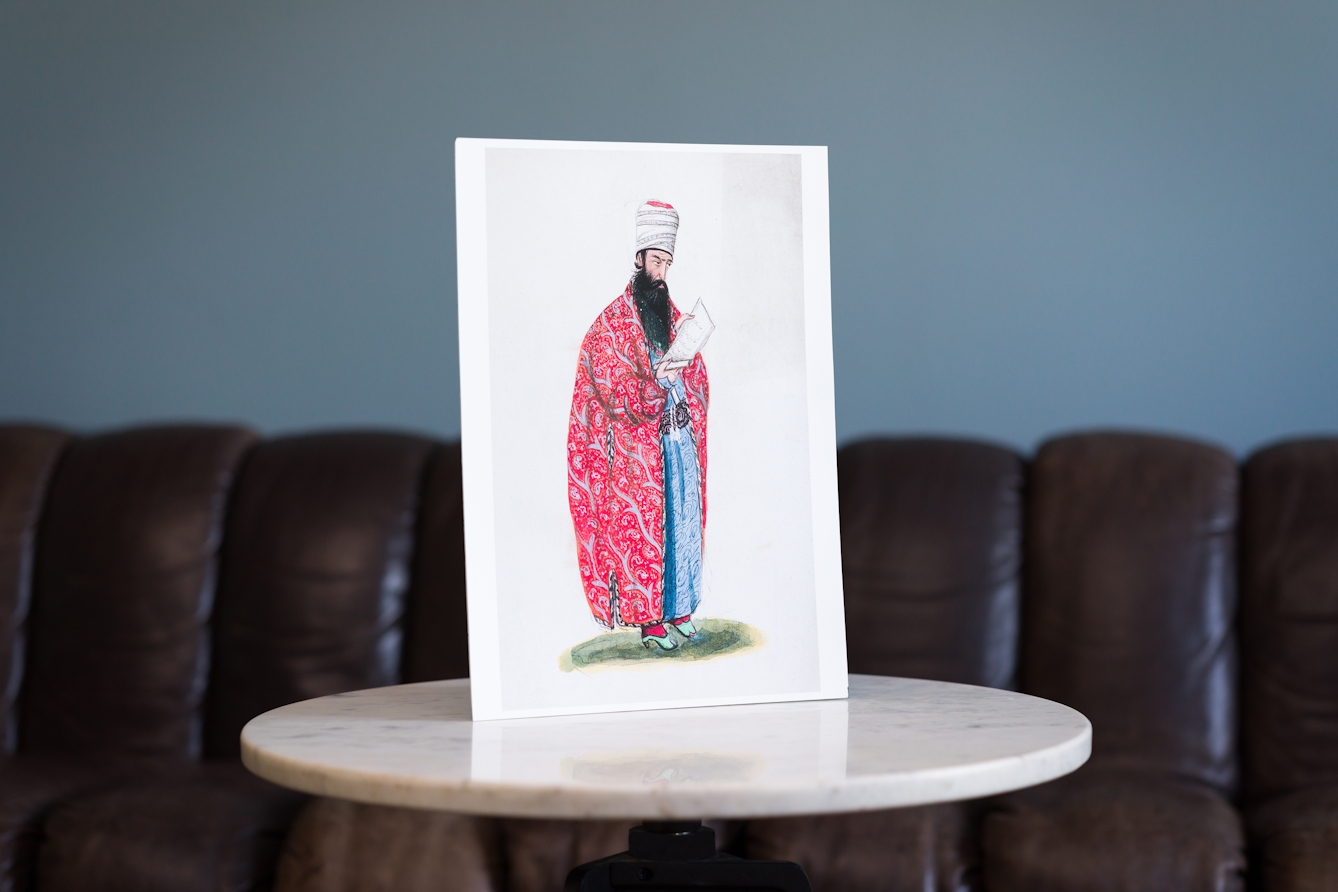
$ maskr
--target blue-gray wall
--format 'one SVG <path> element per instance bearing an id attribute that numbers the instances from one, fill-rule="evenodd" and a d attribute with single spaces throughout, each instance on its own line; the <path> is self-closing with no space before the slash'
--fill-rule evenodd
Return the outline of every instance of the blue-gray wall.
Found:
<path id="1" fill-rule="evenodd" d="M 1279 435 L 1338 428 L 1338 3 L 905 1 L 858 4 L 747 2 L 462 3 L 444 0 L 151 2 L 0 0 L 0 418 L 36 417 L 83 429 L 161 418 L 243 419 L 270 431 L 353 424 L 394 425 L 449 434 L 457 430 L 452 139 L 465 136 L 829 145 L 838 423 L 842 440 L 873 431 L 932 431 L 992 437 L 1027 449 L 1046 434 L 1082 425 L 1150 426 L 1215 439 L 1240 452 Z"/>

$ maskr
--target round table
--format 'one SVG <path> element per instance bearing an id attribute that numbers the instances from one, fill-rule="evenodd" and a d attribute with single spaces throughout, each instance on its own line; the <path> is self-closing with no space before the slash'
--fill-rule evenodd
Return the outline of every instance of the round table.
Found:
<path id="1" fill-rule="evenodd" d="M 561 818 L 641 818 L 650 832 L 623 857 L 639 888 L 666 882 L 663 839 L 696 839 L 694 852 L 705 852 L 700 818 L 767 817 L 880 809 L 975 798 L 1039 784 L 1076 770 L 1090 756 L 1091 726 L 1084 716 L 1069 707 L 1018 693 L 946 682 L 851 675 L 848 700 L 823 700 L 472 722 L 467 679 L 404 685 L 323 697 L 278 708 L 251 720 L 241 733 L 242 760 L 251 771 L 279 785 L 314 794 L 363 802 L 497 816 Z M 619 888 L 616 871 L 593 884 L 588 869 L 581 889 Z M 805 888 L 778 882 L 768 888 Z M 732 860 L 743 865 L 785 864 Z"/>

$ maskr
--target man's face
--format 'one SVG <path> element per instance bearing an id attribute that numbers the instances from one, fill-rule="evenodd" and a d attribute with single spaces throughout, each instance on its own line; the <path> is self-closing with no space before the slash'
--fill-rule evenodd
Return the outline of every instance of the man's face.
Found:
<path id="1" fill-rule="evenodd" d="M 644 252 L 643 269 L 652 282 L 660 282 L 665 280 L 669 268 L 672 264 L 672 254 L 656 249 L 651 249 Z"/>

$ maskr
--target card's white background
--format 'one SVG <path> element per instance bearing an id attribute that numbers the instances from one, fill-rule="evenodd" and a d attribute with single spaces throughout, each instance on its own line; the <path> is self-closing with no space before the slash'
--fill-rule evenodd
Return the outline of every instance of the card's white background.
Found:
<path id="1" fill-rule="evenodd" d="M 801 157 L 797 154 L 610 151 L 491 147 L 485 150 L 489 354 L 497 599 L 502 709 L 512 711 L 723 697 L 773 696 L 817 691 L 819 684 L 805 331 Z M 632 269 L 635 208 L 650 197 L 674 204 L 682 219 L 668 287 L 681 312 L 703 298 L 717 327 L 703 353 L 710 380 L 704 601 L 697 616 L 741 620 L 763 631 L 768 644 L 752 653 L 702 662 L 669 661 L 586 674 L 558 670 L 560 652 L 599 633 L 582 593 L 566 493 L 566 439 L 571 397 L 581 340 L 596 316 L 623 290 Z"/>

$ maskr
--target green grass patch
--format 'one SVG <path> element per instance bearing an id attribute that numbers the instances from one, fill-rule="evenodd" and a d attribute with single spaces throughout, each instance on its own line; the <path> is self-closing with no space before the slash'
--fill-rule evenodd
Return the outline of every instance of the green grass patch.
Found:
<path id="1" fill-rule="evenodd" d="M 578 671 L 593 671 L 621 667 L 647 667 L 665 662 L 692 662 L 745 653 L 763 645 L 766 641 L 759 630 L 744 623 L 720 618 L 708 618 L 694 622 L 698 630 L 696 637 L 688 639 L 675 631 L 670 632 L 680 644 L 676 649 L 666 651 L 656 646 L 649 648 L 642 644 L 640 630 L 632 628 L 602 633 L 563 652 L 559 658 L 559 667 L 565 672 Z"/>

